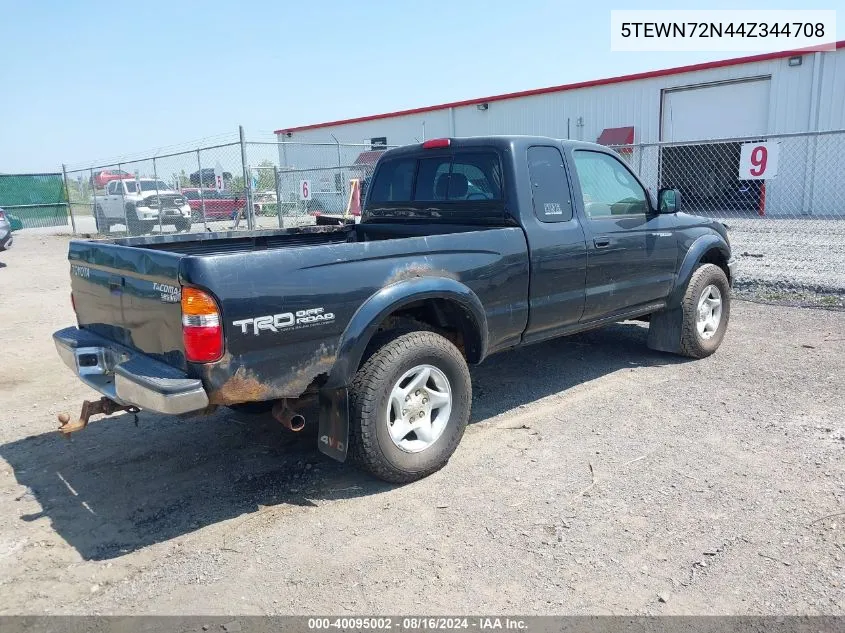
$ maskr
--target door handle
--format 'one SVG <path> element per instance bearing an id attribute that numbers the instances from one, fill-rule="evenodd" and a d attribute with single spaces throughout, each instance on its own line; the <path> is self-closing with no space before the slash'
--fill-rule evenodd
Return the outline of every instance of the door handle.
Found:
<path id="1" fill-rule="evenodd" d="M 108 281 L 110 292 L 122 292 L 123 287 L 124 283 L 124 278 L 120 276 L 111 276 Z"/>
<path id="2" fill-rule="evenodd" d="M 611 239 L 605 236 L 602 236 L 594 238 L 594 244 L 596 248 L 605 248 L 611 245 Z"/>

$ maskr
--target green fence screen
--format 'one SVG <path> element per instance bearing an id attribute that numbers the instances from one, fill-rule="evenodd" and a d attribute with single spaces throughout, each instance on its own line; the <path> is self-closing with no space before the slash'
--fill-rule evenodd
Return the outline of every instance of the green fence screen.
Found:
<path id="1" fill-rule="evenodd" d="M 68 206 L 61 173 L 50 173 L 46 174 L 0 174 L 0 205 L 7 213 L 20 219 L 23 228 L 63 226 L 68 224 Z"/>

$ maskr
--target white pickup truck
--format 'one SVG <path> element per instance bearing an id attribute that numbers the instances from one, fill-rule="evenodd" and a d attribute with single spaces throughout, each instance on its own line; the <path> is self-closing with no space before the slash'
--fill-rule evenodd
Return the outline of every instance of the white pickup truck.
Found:
<path id="1" fill-rule="evenodd" d="M 173 225 L 177 231 L 189 231 L 191 226 L 191 210 L 187 199 L 162 180 L 142 178 L 134 179 L 113 180 L 108 182 L 104 195 L 97 195 L 95 201 L 95 216 L 98 233 L 108 233 L 113 225 L 124 225 L 130 234 L 149 233 L 155 225 Z"/>

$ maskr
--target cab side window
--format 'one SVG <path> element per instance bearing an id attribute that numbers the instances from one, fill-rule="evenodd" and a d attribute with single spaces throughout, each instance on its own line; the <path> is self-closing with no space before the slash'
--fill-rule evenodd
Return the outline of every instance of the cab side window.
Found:
<path id="1" fill-rule="evenodd" d="M 614 218 L 621 216 L 645 215 L 649 209 L 646 192 L 625 166 L 619 160 L 605 153 L 586 150 L 575 150 L 574 155 L 575 168 L 582 192 L 584 205 L 587 216 L 591 219 Z"/>
<path id="2" fill-rule="evenodd" d="M 535 146 L 528 149 L 528 163 L 534 209 L 536 217 L 543 222 L 565 222 L 572 219 L 572 211 L 571 200 L 568 182 L 562 156 L 558 148 L 549 146 Z"/>

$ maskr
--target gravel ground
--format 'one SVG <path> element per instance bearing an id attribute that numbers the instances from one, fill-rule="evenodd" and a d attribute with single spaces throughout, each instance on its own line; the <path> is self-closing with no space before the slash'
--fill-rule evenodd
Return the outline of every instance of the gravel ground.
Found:
<path id="1" fill-rule="evenodd" d="M 55 414 L 93 395 L 58 361 L 49 333 L 71 321 L 65 238 L 21 234 L 12 252 L 0 254 L 0 334 L 4 361 L 0 367 L 0 614 L 297 614 L 502 613 L 543 614 L 845 614 L 845 395 L 845 313 L 735 302 L 729 332 L 718 354 L 698 362 L 647 350 L 644 324 L 626 324 L 496 356 L 473 370 L 473 423 L 448 467 L 425 480 L 401 488 L 380 483 L 319 455 L 312 439 L 289 435 L 267 418 L 248 421 L 222 410 L 209 418 L 179 419 L 141 413 L 137 429 L 127 414 L 98 421 L 68 442 L 56 435 Z"/>
<path id="2" fill-rule="evenodd" d="M 787 304 L 805 304 L 845 309 L 845 220 L 781 219 L 768 219 L 726 218 L 733 250 L 741 261 L 737 292 L 745 298 Z"/>

